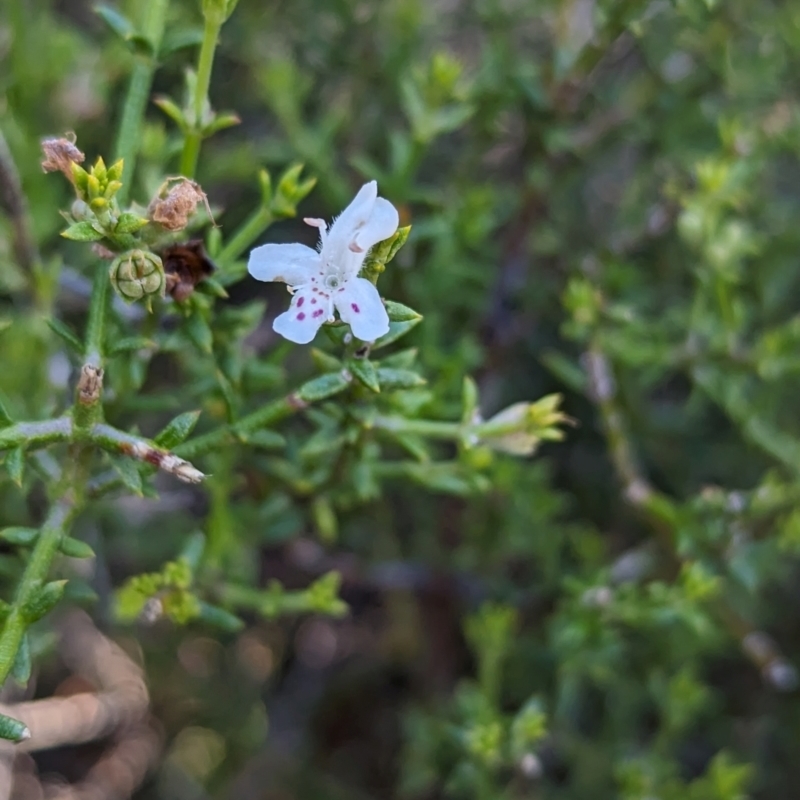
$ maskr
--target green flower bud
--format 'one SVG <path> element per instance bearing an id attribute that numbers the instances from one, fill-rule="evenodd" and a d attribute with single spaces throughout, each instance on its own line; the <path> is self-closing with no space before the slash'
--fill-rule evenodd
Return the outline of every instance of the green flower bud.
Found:
<path id="1" fill-rule="evenodd" d="M 119 256 L 113 261 L 110 271 L 110 277 L 116 291 L 124 300 L 131 302 L 158 294 L 163 297 L 165 292 L 165 277 L 161 259 L 153 253 L 137 249 L 129 251 Z"/>
<path id="2" fill-rule="evenodd" d="M 92 218 L 91 210 L 86 202 L 81 199 L 76 199 L 73 203 L 70 210 L 71 216 L 77 221 L 83 221 Z"/>

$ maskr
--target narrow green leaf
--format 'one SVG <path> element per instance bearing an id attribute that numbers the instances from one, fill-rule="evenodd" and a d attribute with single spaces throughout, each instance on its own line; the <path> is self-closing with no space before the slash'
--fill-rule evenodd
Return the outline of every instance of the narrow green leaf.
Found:
<path id="1" fill-rule="evenodd" d="M 348 368 L 361 383 L 373 392 L 378 393 L 381 391 L 381 386 L 377 372 L 373 364 L 367 359 L 357 359 L 355 358 L 348 361 Z"/>
<path id="2" fill-rule="evenodd" d="M 181 552 L 179 559 L 187 564 L 192 574 L 194 574 L 200 565 L 206 546 L 206 538 L 202 531 L 194 531 L 189 537 Z"/>
<path id="3" fill-rule="evenodd" d="M 64 323 L 56 318 L 52 317 L 47 319 L 47 323 L 51 330 L 57 335 L 76 353 L 82 354 L 84 349 L 83 345 L 75 333 Z"/>
<path id="4" fill-rule="evenodd" d="M 107 168 L 107 179 L 111 182 L 120 182 L 124 171 L 124 159 L 118 159 Z"/>
<path id="5" fill-rule="evenodd" d="M 400 227 L 390 239 L 390 244 L 386 258 L 386 263 L 388 263 L 395 257 L 397 253 L 405 244 L 410 234 L 412 226 L 408 225 L 409 226 Z"/>
<path id="6" fill-rule="evenodd" d="M 97 603 L 100 599 L 97 593 L 86 581 L 74 578 L 70 580 L 65 589 L 64 599 L 69 602 L 81 605 L 89 605 Z"/>
<path id="7" fill-rule="evenodd" d="M 132 352 L 141 350 L 154 348 L 156 344 L 153 340 L 143 337 L 136 336 L 134 337 L 127 337 L 119 340 L 112 344 L 109 349 L 109 355 L 113 356 L 128 352 Z"/>
<path id="8" fill-rule="evenodd" d="M 1 714 L 0 715 L 0 738 L 14 742 L 18 742 L 26 740 L 31 737 L 30 731 L 24 723 Z"/>
<path id="9" fill-rule="evenodd" d="M 283 449 L 287 443 L 285 438 L 276 432 L 264 429 L 254 433 L 245 435 L 242 441 L 248 445 L 262 449 L 269 450 Z"/>
<path id="10" fill-rule="evenodd" d="M 165 426 L 157 435 L 154 439 L 155 444 L 162 448 L 170 450 L 187 439 L 195 427 L 201 413 L 202 412 L 198 410 L 183 413 L 176 417 Z"/>
<path id="11" fill-rule="evenodd" d="M 184 325 L 184 330 L 191 341 L 200 351 L 206 354 L 211 354 L 213 343 L 213 333 L 206 319 L 196 311 L 188 317 Z"/>
<path id="12" fill-rule="evenodd" d="M 125 458 L 114 459 L 114 468 L 119 475 L 127 489 L 138 496 L 143 496 L 142 478 L 138 466 L 133 460 Z"/>
<path id="13" fill-rule="evenodd" d="M 136 232 L 148 224 L 148 220 L 135 214 L 126 212 L 120 215 L 114 230 L 117 234 L 131 234 Z"/>
<path id="14" fill-rule="evenodd" d="M 236 417 L 238 405 L 238 396 L 232 383 L 222 370 L 217 370 L 216 374 L 218 386 L 222 394 L 224 400 L 229 421 L 232 422 Z"/>
<path id="15" fill-rule="evenodd" d="M 321 457 L 341 450 L 346 444 L 346 438 L 342 435 L 336 435 L 335 430 L 326 429 L 319 432 L 306 441 L 299 451 L 299 455 L 302 460 L 312 462 L 316 461 Z"/>
<path id="16" fill-rule="evenodd" d="M 410 369 L 414 364 L 418 355 L 418 348 L 407 348 L 407 349 L 394 353 L 390 356 L 381 359 L 379 366 L 387 368 L 406 369 Z"/>
<path id="17" fill-rule="evenodd" d="M 344 338 L 352 336 L 349 326 L 344 324 L 326 324 L 321 327 L 326 334 L 337 347 L 344 347 L 346 343 Z"/>
<path id="18" fill-rule="evenodd" d="M 159 49 L 159 55 L 162 60 L 170 54 L 184 48 L 200 45 L 203 39 L 203 29 L 197 25 L 193 27 L 185 27 L 173 28 L 165 33 L 163 40 Z"/>
<path id="19" fill-rule="evenodd" d="M 16 546 L 29 546 L 33 544 L 39 535 L 39 529 L 35 528 L 21 527 L 6 527 L 0 531 L 0 540 Z"/>
<path id="20" fill-rule="evenodd" d="M 181 131 L 185 133 L 189 130 L 189 126 L 185 118 L 183 110 L 170 98 L 162 95 L 154 99 L 154 104 L 160 108 L 169 118 L 173 120 Z"/>
<path id="21" fill-rule="evenodd" d="M 81 221 L 73 224 L 61 232 L 61 236 L 72 241 L 85 242 L 90 242 L 97 241 L 103 238 L 103 234 L 97 231 L 91 222 L 85 221 Z"/>
<path id="22" fill-rule="evenodd" d="M 32 669 L 30 645 L 28 634 L 23 636 L 11 670 L 11 676 L 20 686 L 26 686 L 30 678 Z"/>
<path id="23" fill-rule="evenodd" d="M 478 388 L 476 382 L 469 376 L 465 376 L 462 385 L 462 421 L 465 423 L 471 423 L 479 410 L 479 401 Z"/>
<path id="24" fill-rule="evenodd" d="M 23 479 L 25 462 L 23 447 L 17 447 L 8 451 L 5 460 L 5 465 L 11 479 L 17 486 L 21 487 Z"/>
<path id="25" fill-rule="evenodd" d="M 544 351 L 538 360 L 553 374 L 575 392 L 586 393 L 587 378 L 586 373 L 577 362 L 554 350 Z"/>
<path id="26" fill-rule="evenodd" d="M 237 125 L 241 123 L 240 117 L 234 113 L 222 113 L 217 115 L 210 123 L 203 128 L 202 133 L 204 137 L 209 137 L 215 133 L 220 131 Z"/>
<path id="27" fill-rule="evenodd" d="M 224 631 L 234 633 L 241 630 L 244 626 L 244 622 L 238 617 L 222 608 L 200 601 L 199 604 L 199 619 Z"/>
<path id="28" fill-rule="evenodd" d="M 317 348 L 311 348 L 311 354 L 312 362 L 317 369 L 324 372 L 332 372 L 342 369 L 342 362 L 333 356 Z"/>
<path id="29" fill-rule="evenodd" d="M 343 371 L 335 373 L 330 373 L 311 380 L 301 386 L 297 393 L 300 398 L 307 402 L 315 402 L 337 394 L 343 391 L 349 387 L 351 383 L 351 377 Z"/>
<path id="30" fill-rule="evenodd" d="M 337 540 L 339 531 L 338 520 L 335 510 L 329 498 L 324 496 L 317 496 L 312 502 L 311 508 L 315 524 L 321 540 L 327 544 L 332 544 Z"/>
<path id="31" fill-rule="evenodd" d="M 422 319 L 422 315 L 409 307 L 400 303 L 386 300 L 384 302 L 390 321 L 401 322 L 412 320 L 418 320 Z"/>
<path id="32" fill-rule="evenodd" d="M 67 580 L 60 580 L 50 582 L 41 587 L 28 602 L 22 607 L 22 614 L 27 622 L 32 623 L 40 619 L 48 613 L 59 601 L 63 595 Z"/>
<path id="33" fill-rule="evenodd" d="M 377 370 L 377 378 L 384 389 L 389 390 L 393 390 L 415 388 L 426 384 L 426 380 L 416 373 L 410 370 L 382 367 Z"/>
<path id="34" fill-rule="evenodd" d="M 136 33 L 127 39 L 128 44 L 133 53 L 140 56 L 151 58 L 155 56 L 156 50 L 154 43 L 151 39 L 141 34 Z"/>
<path id="35" fill-rule="evenodd" d="M 68 557 L 82 559 L 96 557 L 93 549 L 86 543 L 77 539 L 69 537 L 65 537 L 60 544 L 59 550 Z"/>
<path id="36" fill-rule="evenodd" d="M 390 322 L 390 329 L 388 333 L 378 339 L 372 346 L 373 351 L 386 346 L 396 341 L 405 335 L 418 325 L 422 318 L 398 322 Z"/>
<path id="37" fill-rule="evenodd" d="M 368 274 L 380 274 L 385 268 L 386 264 L 390 262 L 399 250 L 405 243 L 411 230 L 411 226 L 406 226 L 397 230 L 391 237 L 376 244 L 367 256 L 362 267 L 362 272 Z"/>
<path id="38" fill-rule="evenodd" d="M 136 34 L 136 30 L 132 22 L 117 10 L 108 6 L 100 5 L 95 7 L 95 12 L 104 20 L 111 30 L 121 38 L 126 41 Z"/>
<path id="39" fill-rule="evenodd" d="M 197 284 L 196 291 L 214 297 L 225 299 L 229 297 L 229 294 L 222 284 L 213 278 L 207 277 Z"/>
<path id="40" fill-rule="evenodd" d="M 10 416 L 4 404 L 0 400 L 0 429 L 13 425 L 13 420 Z"/>
<path id="41" fill-rule="evenodd" d="M 387 434 L 414 458 L 418 461 L 422 463 L 430 461 L 430 455 L 425 440 L 421 437 L 405 433 L 393 432 L 383 432 Z"/>

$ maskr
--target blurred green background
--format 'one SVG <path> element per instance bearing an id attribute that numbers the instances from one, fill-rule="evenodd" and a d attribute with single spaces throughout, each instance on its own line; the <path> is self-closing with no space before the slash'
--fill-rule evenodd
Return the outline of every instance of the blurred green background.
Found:
<path id="1" fill-rule="evenodd" d="M 382 294 L 416 308 L 426 319 L 406 340 L 418 349 L 429 383 L 413 400 L 430 418 L 459 416 L 462 375 L 475 376 L 486 416 L 518 400 L 560 391 L 575 425 L 531 459 L 511 460 L 480 448 L 462 453 L 465 481 L 388 481 L 380 498 L 338 506 L 336 530 L 315 498 L 287 488 L 264 497 L 265 462 L 238 467 L 237 501 L 222 509 L 202 493 L 165 484 L 160 501 L 108 500 L 82 525 L 99 558 L 89 582 L 100 597 L 93 613 L 115 635 L 139 640 L 166 749 L 162 765 L 136 796 L 140 800 L 331 798 L 546 798 L 556 800 L 793 799 L 797 796 L 800 719 L 795 664 L 800 663 L 800 405 L 800 224 L 800 4 L 794 0 L 241 0 L 222 32 L 209 94 L 215 109 L 235 111 L 242 121 L 204 144 L 197 175 L 227 234 L 258 202 L 257 170 L 301 162 L 318 183 L 299 215 L 330 218 L 371 178 L 413 227 L 409 241 L 380 281 Z M 72 129 L 89 156 L 110 155 L 134 53 L 83 0 L 0 0 L 0 125 L 19 169 L 44 259 L 65 264 L 55 306 L 65 318 L 79 320 L 88 252 L 57 237 L 70 187 L 40 171 L 39 140 Z M 224 636 L 200 625 L 113 627 L 109 610 L 111 588 L 172 558 L 210 513 L 227 532 L 222 559 L 231 572 L 300 589 L 329 570 L 340 570 L 348 617 L 249 618 L 245 633 Z M 59 346 L 24 298 L 25 278 L 12 251 L 12 221 L 0 214 L 0 300 L 3 314 L 26 317 L 0 337 L 0 388 L 20 415 L 41 415 L 58 397 Z M 274 386 L 291 385 L 311 372 L 308 351 L 278 342 L 267 323 L 286 304 L 283 292 L 246 279 L 230 288 L 232 308 L 259 296 L 268 299 L 267 319 L 249 339 Z M 201 9 L 192 0 L 172 0 L 153 93 L 180 97 L 202 33 Z M 132 196 L 144 204 L 164 175 L 176 174 L 180 140 L 171 121 L 151 102 Z M 187 373 L 157 356 L 137 405 L 118 397 L 118 416 L 149 429 L 165 408 L 147 408 L 148 392 L 174 395 L 173 414 L 196 406 L 182 398 Z M 39 767 L 76 779 L 98 753 L 87 748 L 42 754 Z M 314 241 L 299 219 L 275 224 L 260 241 Z M 26 513 L 20 491 L 4 476 L 0 496 L 7 525 Z M 39 694 L 56 684 L 59 666 L 43 655 Z M 137 20 L 149 4 L 140 0 L 118 8 Z"/>

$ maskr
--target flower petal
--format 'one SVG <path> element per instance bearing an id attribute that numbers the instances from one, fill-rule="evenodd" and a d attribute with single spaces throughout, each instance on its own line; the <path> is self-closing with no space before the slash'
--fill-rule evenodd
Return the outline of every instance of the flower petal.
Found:
<path id="1" fill-rule="evenodd" d="M 353 335 L 364 341 L 373 341 L 389 331 L 389 320 L 388 315 L 375 286 L 364 278 L 352 278 L 334 295 L 333 300 L 342 320 L 350 325 Z"/>
<path id="2" fill-rule="evenodd" d="M 278 316 L 273 323 L 273 329 L 287 339 L 299 344 L 307 344 L 313 340 L 320 327 L 331 315 L 331 307 L 330 303 L 317 294 L 312 293 L 312 289 L 303 289 L 294 294 L 289 310 Z"/>
<path id="3" fill-rule="evenodd" d="M 399 224 L 399 217 L 397 209 L 386 199 L 378 197 L 375 202 L 370 217 L 356 234 L 354 242 L 356 250 L 364 253 L 377 243 L 391 237 L 396 231 Z"/>
<path id="4" fill-rule="evenodd" d="M 371 216 L 377 197 L 377 181 L 371 181 L 363 186 L 350 203 L 333 223 L 328 233 L 329 238 L 336 235 L 344 237 L 349 241 L 354 230 L 363 225 Z"/>
<path id="5" fill-rule="evenodd" d="M 323 241 L 321 256 L 324 263 L 334 266 L 342 275 L 355 276 L 360 269 L 366 252 L 354 245 L 358 232 L 366 225 L 373 213 L 377 198 L 377 183 L 373 181 L 364 185 L 339 217 L 335 219 Z"/>
<path id="6" fill-rule="evenodd" d="M 248 263 L 248 271 L 256 279 L 262 281 L 278 281 L 286 283 L 292 286 L 298 286 L 308 282 L 312 274 L 319 269 L 319 254 L 314 250 L 304 245 L 297 243 L 290 244 L 267 244 L 256 248 L 251 251 Z"/>

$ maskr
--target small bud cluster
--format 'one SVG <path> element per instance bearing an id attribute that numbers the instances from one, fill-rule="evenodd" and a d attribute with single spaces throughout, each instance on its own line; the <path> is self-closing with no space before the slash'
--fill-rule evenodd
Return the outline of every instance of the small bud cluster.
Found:
<path id="1" fill-rule="evenodd" d="M 559 408 L 561 396 L 556 394 L 546 396 L 535 402 L 522 402 L 513 404 L 486 421 L 476 426 L 475 433 L 480 443 L 496 451 L 519 455 L 531 455 L 543 440 L 560 441 L 564 435 L 561 425 L 570 420 Z"/>
<path id="2" fill-rule="evenodd" d="M 143 301 L 152 311 L 152 299 L 157 296 L 163 298 L 168 294 L 181 304 L 191 295 L 198 283 L 208 278 L 215 271 L 199 240 L 175 244 L 168 236 L 186 229 L 201 202 L 212 217 L 206 194 L 196 182 L 181 177 L 166 179 L 149 204 L 146 217 L 120 207 L 117 196 L 123 186 L 123 160 L 107 166 L 100 156 L 88 170 L 81 166 L 86 157 L 76 146 L 75 137 L 46 139 L 42 144 L 44 156 L 42 167 L 46 172 L 60 171 L 71 181 L 76 195 L 67 218 L 70 224 L 62 233 L 65 239 L 90 243 L 96 255 L 112 261 L 109 272 L 111 282 L 118 295 L 127 302 Z"/>

